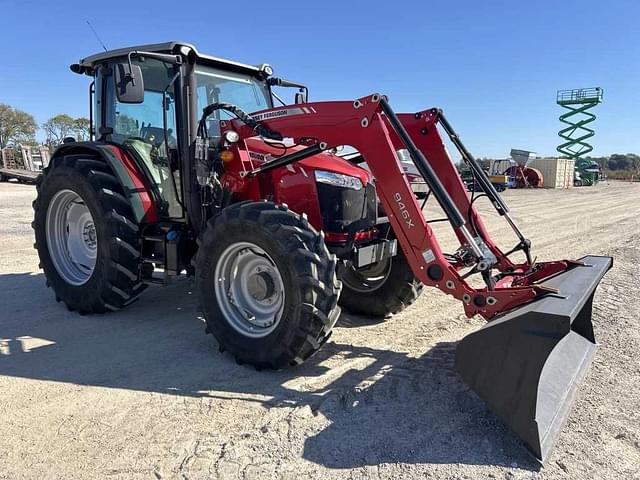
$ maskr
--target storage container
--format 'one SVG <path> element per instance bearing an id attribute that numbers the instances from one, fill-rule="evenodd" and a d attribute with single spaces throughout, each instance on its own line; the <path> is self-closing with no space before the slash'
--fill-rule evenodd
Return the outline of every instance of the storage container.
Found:
<path id="1" fill-rule="evenodd" d="M 564 158 L 544 158 L 540 159 L 534 159 L 527 165 L 538 170 L 543 174 L 543 184 L 544 188 L 569 188 L 573 187 L 573 183 L 575 166 L 575 160 Z"/>

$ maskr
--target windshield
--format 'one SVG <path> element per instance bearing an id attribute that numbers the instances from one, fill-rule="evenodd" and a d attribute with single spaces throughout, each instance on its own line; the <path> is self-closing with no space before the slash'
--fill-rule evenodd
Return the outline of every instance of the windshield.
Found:
<path id="1" fill-rule="evenodd" d="M 195 71 L 197 86 L 197 99 L 198 117 L 207 105 L 214 103 L 231 103 L 247 113 L 272 108 L 269 91 L 265 83 L 252 76 L 234 73 L 209 67 L 197 65 Z M 218 136 L 219 129 L 218 121 L 227 119 L 236 118 L 231 114 L 222 110 L 217 110 L 208 119 L 208 128 L 210 136 Z"/>

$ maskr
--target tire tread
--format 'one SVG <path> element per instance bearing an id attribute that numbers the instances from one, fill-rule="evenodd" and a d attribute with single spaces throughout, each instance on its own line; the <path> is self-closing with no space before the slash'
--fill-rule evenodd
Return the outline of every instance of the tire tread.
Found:
<path id="1" fill-rule="evenodd" d="M 340 309 L 337 305 L 341 284 L 336 275 L 335 257 L 331 255 L 325 245 L 322 236 L 306 221 L 306 216 L 293 213 L 284 205 L 276 205 L 270 201 L 238 203 L 226 208 L 221 214 L 209 221 L 205 232 L 201 235 L 198 251 L 195 256 L 196 280 L 201 295 L 210 290 L 210 285 L 205 287 L 202 273 L 205 268 L 210 267 L 208 256 L 216 243 L 216 239 L 224 236 L 226 227 L 233 222 L 254 222 L 271 233 L 273 240 L 287 248 L 291 265 L 296 272 L 295 281 L 304 302 L 296 307 L 292 315 L 300 319 L 295 326 L 288 343 L 279 345 L 268 360 L 260 359 L 249 349 L 239 349 L 225 340 L 225 336 L 216 334 L 217 329 L 216 320 L 205 315 L 209 330 L 215 335 L 219 342 L 221 351 L 229 351 L 239 363 L 248 363 L 259 369 L 278 369 L 301 363 L 314 354 L 330 337 L 332 328 L 338 318 Z"/>
<path id="2" fill-rule="evenodd" d="M 118 310 L 129 305 L 138 299 L 147 286 L 142 282 L 139 263 L 141 239 L 138 226 L 133 215 L 130 202 L 108 164 L 98 156 L 80 155 L 68 155 L 60 159 L 56 159 L 37 183 L 38 197 L 33 201 L 34 219 L 32 226 L 35 230 L 37 242 L 33 245 L 38 251 L 40 258 L 40 266 L 44 271 L 48 287 L 53 288 L 57 300 L 64 302 L 68 309 L 82 314 L 101 313 Z M 71 186 L 84 182 L 92 190 L 100 212 L 98 218 L 94 218 L 95 222 L 105 222 L 109 238 L 109 258 L 101 269 L 99 278 L 95 279 L 95 289 L 71 287 L 57 274 L 53 265 L 44 260 L 48 255 L 44 233 L 46 212 L 41 209 L 41 195 L 49 190 L 51 182 L 61 182 Z"/>

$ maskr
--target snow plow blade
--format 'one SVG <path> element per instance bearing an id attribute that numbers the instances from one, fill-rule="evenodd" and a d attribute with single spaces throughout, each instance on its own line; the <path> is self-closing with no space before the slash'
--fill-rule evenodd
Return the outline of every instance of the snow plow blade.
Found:
<path id="1" fill-rule="evenodd" d="M 457 349 L 455 362 L 457 371 L 465 381 L 522 440 L 534 456 L 544 463 L 551 451 L 574 402 L 576 392 L 594 356 L 596 345 L 591 317 L 593 296 L 598 284 L 612 265 L 612 257 L 587 256 L 578 260 L 584 264 L 576 266 L 544 282 L 545 286 L 556 288 L 560 293 L 547 296 L 497 317 L 482 328 L 462 339 Z"/>

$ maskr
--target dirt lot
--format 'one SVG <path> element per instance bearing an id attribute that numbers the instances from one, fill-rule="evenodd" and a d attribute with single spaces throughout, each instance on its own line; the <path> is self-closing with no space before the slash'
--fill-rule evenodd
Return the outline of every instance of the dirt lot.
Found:
<path id="1" fill-rule="evenodd" d="M 601 346 L 547 467 L 539 469 L 516 439 L 453 372 L 454 342 L 483 323 L 479 319 L 466 320 L 458 303 L 434 290 L 426 291 L 414 307 L 385 323 L 343 315 L 329 343 L 303 367 L 281 372 L 260 372 L 235 364 L 227 354 L 220 354 L 212 337 L 205 335 L 188 279 L 169 287 L 153 288 L 128 310 L 116 314 L 80 317 L 56 303 L 39 270 L 30 227 L 34 186 L 0 183 L 0 478 L 198 478 L 251 479 L 360 478 L 515 479 L 525 478 L 640 479 L 640 300 L 638 293 L 640 266 L 640 184 L 613 183 L 568 191 L 510 191 L 505 194 L 523 228 L 529 235 L 540 259 L 575 258 L 588 253 L 614 255 L 614 266 L 599 288 L 595 302 L 594 323 Z M 487 222 L 502 246 L 512 243 L 512 236 L 493 216 Z"/>

